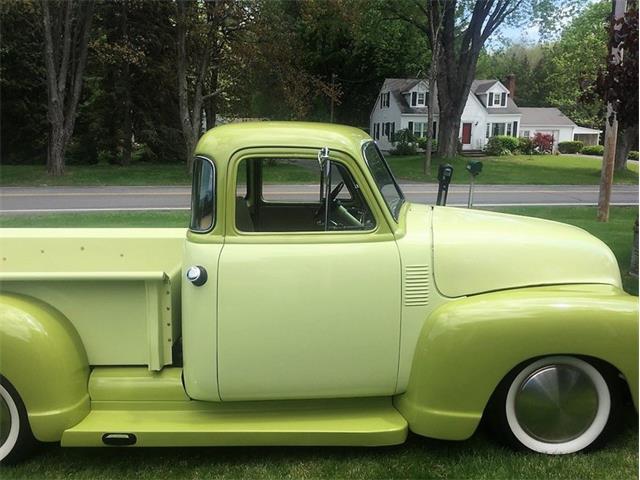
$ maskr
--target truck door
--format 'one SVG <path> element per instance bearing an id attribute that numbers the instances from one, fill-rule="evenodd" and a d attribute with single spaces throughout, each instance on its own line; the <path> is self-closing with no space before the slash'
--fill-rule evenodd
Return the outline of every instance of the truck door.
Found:
<path id="1" fill-rule="evenodd" d="M 234 211 L 227 218 L 225 244 L 220 255 L 218 293 L 218 379 L 221 400 L 279 399 L 392 395 L 396 386 L 400 329 L 400 260 L 396 243 L 355 162 L 345 155 L 332 155 L 320 169 L 316 150 L 267 154 L 254 150 L 231 160 L 228 172 L 227 201 Z M 273 185 L 284 178 L 297 179 L 299 184 Z"/>

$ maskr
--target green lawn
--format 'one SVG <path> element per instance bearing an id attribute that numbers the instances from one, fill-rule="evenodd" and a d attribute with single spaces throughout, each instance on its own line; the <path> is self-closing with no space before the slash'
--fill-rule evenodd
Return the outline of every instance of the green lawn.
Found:
<path id="1" fill-rule="evenodd" d="M 478 159 L 483 162 L 483 171 L 477 178 L 477 183 L 488 184 L 538 184 L 542 185 L 557 184 L 577 185 L 588 184 L 594 185 L 599 184 L 602 159 L 592 157 L 569 155 L 539 155 L 533 156 L 520 155 L 508 157 L 486 157 Z M 387 157 L 394 175 L 401 180 L 407 180 L 425 182 L 436 182 L 439 159 L 434 157 L 432 164 L 431 176 L 424 175 L 423 170 L 424 155 L 415 156 Z M 458 157 L 449 162 L 454 168 L 453 184 L 468 184 L 470 176 L 465 168 L 467 163 L 470 159 L 465 157 Z M 620 184 L 638 184 L 638 163 L 629 163 L 629 170 L 615 177 L 614 182 Z"/>
<path id="2" fill-rule="evenodd" d="M 0 186 L 79 185 L 189 185 L 191 180 L 182 164 L 153 164 L 135 163 L 128 167 L 121 167 L 116 165 L 68 166 L 66 175 L 58 178 L 49 177 L 44 166 L 36 165 L 0 165 Z M 482 158 L 484 168 L 477 181 L 484 184 L 588 184 L 599 184 L 601 158 L 581 157 L 573 155 L 555 155 L 521 156 Z M 422 172 L 423 155 L 397 157 L 389 156 L 388 160 L 395 175 L 402 181 L 435 182 L 439 160 L 434 157 L 431 176 L 425 176 Z M 304 183 L 317 181 L 317 174 L 307 169 L 280 162 L 276 165 L 265 168 L 265 182 L 270 183 Z M 454 166 L 454 184 L 468 184 L 469 176 L 465 169 L 468 158 L 458 157 L 449 162 Z M 615 178 L 615 184 L 638 184 L 638 163 L 629 163 L 629 170 Z"/>
<path id="3" fill-rule="evenodd" d="M 117 165 L 68 166 L 66 173 L 63 177 L 51 177 L 47 175 L 45 167 L 38 165 L 0 165 L 0 186 L 94 186 L 115 185 L 119 186 L 160 185 L 191 185 L 191 177 L 186 172 L 185 166 L 181 164 L 155 164 L 135 163 L 125 168 Z M 280 160 L 277 164 L 266 166 L 264 170 L 264 183 L 302 183 L 318 181 L 319 173 L 294 165 L 289 164 Z"/>
<path id="4" fill-rule="evenodd" d="M 109 479 L 136 478 L 141 480 L 161 478 L 302 478 L 349 478 L 354 479 L 387 478 L 512 479 L 554 478 L 559 479 L 637 479 L 638 465 L 638 418 L 632 407 L 626 404 L 624 428 L 602 449 L 592 453 L 552 457 L 523 452 L 514 452 L 498 445 L 481 429 L 467 442 L 449 442 L 432 440 L 410 435 L 406 444 L 384 448 L 239 448 L 93 449 L 61 449 L 54 445 L 47 445 L 33 458 L 18 466 L 0 468 L 0 477 L 4 479 L 22 478 L 41 479 Z M 522 207 L 494 209 L 501 211 L 567 222 L 584 228 L 600 238 L 613 249 L 624 273 L 628 265 L 632 242 L 632 225 L 638 210 L 630 207 L 613 207 L 609 224 L 595 222 L 595 209 L 587 207 Z M 188 212 L 146 212 L 132 213 L 61 214 L 57 215 L 0 217 L 0 226 L 95 227 L 140 226 L 185 227 L 188 219 Z M 626 274 L 624 280 L 626 289 L 637 295 L 639 282 Z"/>

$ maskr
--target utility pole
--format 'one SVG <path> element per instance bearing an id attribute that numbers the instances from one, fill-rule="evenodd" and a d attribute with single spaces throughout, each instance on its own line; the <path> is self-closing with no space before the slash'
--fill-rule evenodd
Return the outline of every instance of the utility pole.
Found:
<path id="1" fill-rule="evenodd" d="M 332 72 L 331 79 L 331 97 L 330 118 L 330 122 L 333 123 L 334 121 L 334 113 L 335 91 L 335 86 L 336 74 Z"/>
<path id="2" fill-rule="evenodd" d="M 612 187 L 616 148 L 618 125 L 617 117 L 610 100 L 607 104 L 604 151 L 601 175 L 597 219 L 602 222 L 608 222 L 610 209 L 610 200 Z M 612 16 L 610 30 L 610 42 L 613 46 L 616 31 L 619 27 L 617 21 L 623 18 L 626 6 L 626 0 L 612 0 Z M 610 62 L 616 64 L 621 63 L 623 52 L 618 48 L 612 46 Z"/>

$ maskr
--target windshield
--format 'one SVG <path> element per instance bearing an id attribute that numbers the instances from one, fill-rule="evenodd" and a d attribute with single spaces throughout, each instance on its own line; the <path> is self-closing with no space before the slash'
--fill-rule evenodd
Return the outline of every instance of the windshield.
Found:
<path id="1" fill-rule="evenodd" d="M 388 166 L 381 153 L 374 142 L 368 142 L 363 149 L 363 153 L 367 164 L 371 172 L 375 182 L 389 209 L 395 220 L 397 221 L 400 209 L 405 201 L 404 195 L 395 180 Z"/>

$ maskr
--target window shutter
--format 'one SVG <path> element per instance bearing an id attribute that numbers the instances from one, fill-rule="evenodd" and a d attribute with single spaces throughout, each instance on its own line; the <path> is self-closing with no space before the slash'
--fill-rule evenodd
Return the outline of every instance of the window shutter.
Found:
<path id="1" fill-rule="evenodd" d="M 385 95 L 381 93 L 380 96 L 380 108 L 384 107 L 383 106 L 383 95 Z"/>
<path id="2" fill-rule="evenodd" d="M 435 121 L 433 121 L 432 134 L 432 138 L 437 138 L 437 122 Z"/>
<path id="3" fill-rule="evenodd" d="M 412 92 L 411 97 L 411 106 L 416 106 L 417 100 L 417 92 Z"/>
<path id="4" fill-rule="evenodd" d="M 501 98 L 501 104 L 502 106 L 506 106 L 506 98 L 507 96 L 505 92 L 503 92 Z"/>
<path id="5" fill-rule="evenodd" d="M 410 133 L 413 133 L 413 122 L 409 121 L 411 122 L 408 122 L 408 129 Z"/>
<path id="6" fill-rule="evenodd" d="M 487 107 L 488 106 L 490 107 L 493 106 L 493 93 L 489 93 L 489 98 Z"/>
<path id="7" fill-rule="evenodd" d="M 395 132 L 395 122 L 392 122 L 391 125 L 391 135 L 392 139 L 393 139 Z"/>
<path id="8" fill-rule="evenodd" d="M 513 136 L 517 137 L 518 135 L 518 123 L 519 122 L 515 121 L 513 123 Z"/>
<path id="9" fill-rule="evenodd" d="M 387 92 L 386 97 L 386 106 L 389 107 L 390 103 L 390 92 Z"/>

